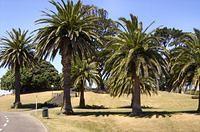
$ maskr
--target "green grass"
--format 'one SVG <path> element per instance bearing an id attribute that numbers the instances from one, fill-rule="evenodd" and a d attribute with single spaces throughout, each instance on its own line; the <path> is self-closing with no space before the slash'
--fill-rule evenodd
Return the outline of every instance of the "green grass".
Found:
<path id="1" fill-rule="evenodd" d="M 198 100 L 196 99 L 191 99 L 191 95 L 180 94 L 163 92 L 159 92 L 158 95 L 154 95 L 150 97 L 143 95 L 142 98 L 142 103 L 144 115 L 139 117 L 129 117 L 128 115 L 132 109 L 126 107 L 130 105 L 131 97 L 127 97 L 113 98 L 106 94 L 98 94 L 91 92 L 86 92 L 86 104 L 90 106 L 104 106 L 104 109 L 82 109 L 74 108 L 75 115 L 67 116 L 60 114 L 60 108 L 49 109 L 49 119 L 43 119 L 41 116 L 41 111 L 35 112 L 29 111 L 33 108 L 29 107 L 17 111 L 25 111 L 29 112 L 36 117 L 42 121 L 48 128 L 50 132 L 84 132 L 93 131 L 97 132 L 108 131 L 121 132 L 128 131 L 133 132 L 131 131 L 155 132 L 153 131 L 167 132 L 171 131 L 175 132 L 184 131 L 186 132 L 191 131 L 200 131 L 200 115 L 194 112 L 197 108 Z M 22 103 L 28 105 L 35 103 L 35 95 L 37 94 L 39 103 L 43 103 L 51 98 L 51 92 L 44 92 L 31 94 L 22 95 Z M 15 96 L 6 96 L 4 97 L 0 97 L 0 110 L 7 111 L 11 111 L 10 106 Z M 74 107 L 77 107 L 79 102 L 79 98 L 72 98 L 72 103 Z"/>

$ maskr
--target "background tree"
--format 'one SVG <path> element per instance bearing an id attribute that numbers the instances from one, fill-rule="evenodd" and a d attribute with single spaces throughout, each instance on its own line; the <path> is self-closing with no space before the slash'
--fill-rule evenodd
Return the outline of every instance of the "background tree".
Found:
<path id="1" fill-rule="evenodd" d="M 165 71 L 161 73 L 159 83 L 160 90 L 166 91 L 170 91 L 174 88 L 172 88 L 173 79 L 172 79 L 175 73 L 172 70 L 172 66 L 174 62 L 173 61 L 173 55 L 171 54 L 171 50 L 172 50 L 180 44 L 179 39 L 183 34 L 182 30 L 177 29 L 173 28 L 163 27 L 165 28 L 159 28 L 155 30 L 154 36 L 159 38 L 159 40 L 160 44 L 169 50 L 168 55 L 165 59 L 167 63 L 166 67 L 162 67 L 166 70 L 162 70 Z"/>
<path id="2" fill-rule="evenodd" d="M 160 38 L 159 41 L 161 45 L 167 48 L 169 48 L 169 50 L 174 47 L 177 46 L 178 46 L 179 42 L 178 39 L 179 41 L 179 37 L 183 35 L 183 31 L 178 29 L 165 27 L 163 28 L 157 28 L 154 34 L 155 36 Z"/>
<path id="3" fill-rule="evenodd" d="M 173 67 L 174 71 L 178 71 L 178 75 L 176 79 L 173 84 L 173 85 L 177 86 L 178 84 L 182 88 L 187 85 L 191 85 L 195 87 L 194 88 L 196 91 L 198 86 L 200 90 L 200 30 L 196 29 L 194 29 L 194 33 L 189 33 L 182 36 L 181 39 L 182 45 L 179 46 L 173 51 L 175 63 Z M 197 111 L 200 112 L 200 91 L 199 94 L 199 102 Z"/>
<path id="4" fill-rule="evenodd" d="M 106 90 L 104 80 L 105 80 L 104 76 L 105 72 L 105 63 L 108 58 L 109 51 L 107 51 L 105 47 L 109 44 L 109 40 L 107 40 L 106 36 L 115 36 L 113 35 L 117 34 L 117 26 L 116 22 L 109 18 L 108 19 L 108 14 L 106 10 L 102 9 L 100 9 L 96 8 L 96 13 L 95 15 L 99 17 L 99 21 L 96 23 L 99 25 L 96 31 L 98 33 L 103 44 L 103 46 L 99 47 L 96 48 L 97 57 L 96 59 L 98 63 L 98 70 L 100 78 L 100 82 L 99 89 L 104 90 Z"/>
<path id="5" fill-rule="evenodd" d="M 141 92 L 150 93 L 150 91 L 156 92 L 158 86 L 156 82 L 158 77 L 158 73 L 160 73 L 161 69 L 161 65 L 165 65 L 165 61 L 162 56 L 164 52 L 158 41 L 156 37 L 153 37 L 150 33 L 146 33 L 147 29 L 143 30 L 142 22 L 138 22 L 137 17 L 130 14 L 131 20 L 128 20 L 124 18 L 120 18 L 121 23 L 119 23 L 121 31 L 117 36 L 109 38 L 112 40 L 110 47 L 112 50 L 110 58 L 106 61 L 107 68 L 110 69 L 110 74 L 108 82 L 111 95 L 116 96 L 120 96 L 123 94 L 132 94 L 132 115 L 138 115 L 142 113 L 140 96 Z"/>
<path id="6" fill-rule="evenodd" d="M 40 24 L 46 24 L 46 26 L 38 29 L 38 33 L 36 39 L 38 43 L 37 48 L 37 56 L 41 58 L 42 56 L 45 60 L 50 55 L 52 60 L 53 60 L 58 52 L 61 56 L 61 61 L 63 68 L 63 82 L 64 94 L 63 98 L 64 102 L 64 114 L 72 114 L 73 112 L 71 103 L 70 90 L 72 86 L 71 77 L 71 71 L 72 59 L 78 56 L 82 59 L 82 56 L 85 56 L 86 59 L 94 53 L 94 42 L 99 39 L 97 34 L 93 31 L 96 29 L 96 21 L 99 19 L 93 15 L 85 15 L 92 10 L 92 7 L 83 10 L 83 5 L 80 0 L 74 4 L 73 1 L 68 1 L 65 4 L 64 0 L 61 0 L 61 2 L 50 1 L 51 4 L 56 8 L 56 12 L 53 11 L 43 12 L 46 17 L 38 20 L 37 23 Z"/>
<path id="7" fill-rule="evenodd" d="M 95 47 L 96 52 L 97 56 L 93 57 L 93 60 L 97 62 L 98 64 L 98 70 L 100 78 L 100 84 L 98 89 L 105 91 L 105 86 L 104 82 L 106 78 L 104 78 L 105 70 L 105 61 L 106 61 L 108 57 L 109 51 L 107 51 L 105 47 L 109 44 L 109 40 L 105 37 L 108 36 L 114 36 L 118 31 L 117 27 L 118 27 L 117 23 L 108 17 L 108 13 L 105 9 L 94 6 L 93 10 L 92 10 L 86 14 L 89 15 L 96 15 L 94 16 L 98 17 L 98 21 L 96 21 L 96 25 L 98 25 L 95 30 L 95 32 L 99 35 L 103 45 L 96 44 Z M 87 8 L 91 7 L 88 5 L 84 7 Z"/>
<path id="8" fill-rule="evenodd" d="M 74 87 L 78 89 L 80 93 L 80 101 L 79 106 L 80 108 L 84 108 L 85 106 L 85 102 L 84 93 L 85 89 L 89 83 L 89 86 L 96 84 L 98 87 L 100 80 L 99 74 L 97 68 L 97 63 L 92 61 L 84 60 L 77 59 L 73 65 L 72 69 L 73 81 Z"/>
<path id="9" fill-rule="evenodd" d="M 0 60 L 1 62 L 0 67 L 7 67 L 12 70 L 13 74 L 14 72 L 14 77 L 15 83 L 14 81 L 15 93 L 15 100 L 13 106 L 15 108 L 17 108 L 21 106 L 20 95 L 20 90 L 21 86 L 20 81 L 20 69 L 31 65 L 34 59 L 34 53 L 33 49 L 32 40 L 31 36 L 28 36 L 28 31 L 26 30 L 22 31 L 21 29 L 12 29 L 12 31 L 8 32 L 7 31 L 8 37 L 5 37 L 1 38 L 2 42 L 0 45 Z"/>
<path id="10" fill-rule="evenodd" d="M 2 76 L 1 81 L 1 89 L 4 90 L 13 90 L 16 88 L 12 86 L 14 86 L 14 76 L 12 71 L 10 70 L 9 70 L 5 73 L 6 74 Z"/>
<path id="11" fill-rule="evenodd" d="M 53 65 L 48 62 L 42 61 L 37 66 L 30 68 L 23 68 L 20 72 L 21 76 L 20 80 L 21 88 L 21 92 L 27 93 L 28 92 L 34 92 L 39 91 L 52 90 L 52 87 L 51 87 L 53 84 L 53 87 L 59 89 L 60 84 L 59 86 L 60 77 L 57 70 L 55 69 Z M 13 85 L 14 83 L 14 76 L 11 70 L 8 70 L 5 75 L 1 78 L 1 89 L 8 90 L 14 89 Z"/>

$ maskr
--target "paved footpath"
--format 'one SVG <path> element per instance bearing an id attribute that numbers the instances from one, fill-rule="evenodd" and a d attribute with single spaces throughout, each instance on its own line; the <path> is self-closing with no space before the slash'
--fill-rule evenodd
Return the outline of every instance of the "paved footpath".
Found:
<path id="1" fill-rule="evenodd" d="M 0 112 L 0 132 L 47 132 L 47 130 L 43 124 L 37 119 L 28 114 L 19 112 Z"/>

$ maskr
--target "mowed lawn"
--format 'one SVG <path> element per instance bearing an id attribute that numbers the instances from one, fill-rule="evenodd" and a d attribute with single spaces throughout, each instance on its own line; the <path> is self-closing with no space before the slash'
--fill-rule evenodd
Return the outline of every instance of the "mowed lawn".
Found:
<path id="1" fill-rule="evenodd" d="M 46 125 L 50 132 L 83 132 L 92 131 L 99 132 L 104 131 L 108 132 L 112 131 L 117 132 L 117 131 L 122 132 L 130 131 L 131 132 L 135 131 L 152 132 L 158 131 L 161 132 L 174 132 L 185 131 L 185 132 L 194 131 L 199 132 L 200 128 L 200 115 L 193 112 L 197 109 L 198 99 L 191 99 L 190 95 L 179 94 L 173 93 L 163 92 L 159 92 L 158 95 L 152 95 L 151 97 L 143 95 L 142 98 L 142 103 L 144 115 L 140 117 L 129 117 L 128 115 L 131 110 L 128 106 L 130 105 L 130 101 L 131 97 L 127 97 L 113 98 L 106 94 L 99 94 L 91 92 L 86 92 L 85 100 L 87 105 L 93 106 L 93 105 L 102 107 L 102 109 L 82 109 L 74 108 L 75 115 L 67 116 L 60 114 L 60 108 L 49 109 L 49 119 L 43 119 L 41 116 L 41 111 L 35 112 L 30 113 L 38 118 Z M 0 97 L 0 110 L 10 110 L 9 105 L 8 104 L 12 102 L 11 99 L 14 99 L 14 96 L 8 96 L 4 97 Z M 21 95 L 22 103 L 27 105 L 31 104 L 35 102 L 35 97 L 36 93 L 32 94 Z M 51 98 L 52 95 L 51 92 L 44 92 L 40 93 L 37 93 L 39 99 L 37 100 L 41 103 Z M 77 107 L 79 102 L 79 97 L 73 97 L 72 100 L 73 107 Z M 30 111 L 30 109 L 26 108 L 19 111 Z"/>

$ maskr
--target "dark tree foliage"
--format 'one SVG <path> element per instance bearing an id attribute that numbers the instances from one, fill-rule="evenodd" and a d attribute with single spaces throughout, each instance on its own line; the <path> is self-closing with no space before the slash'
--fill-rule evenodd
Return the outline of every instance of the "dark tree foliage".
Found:
<path id="1" fill-rule="evenodd" d="M 182 30 L 177 29 L 173 28 L 163 27 L 165 28 L 160 28 L 156 29 L 155 33 L 154 35 L 158 37 L 160 37 L 160 43 L 163 45 L 161 46 L 168 47 L 176 46 L 180 43 L 178 41 L 179 37 L 183 35 L 183 34 Z"/>
<path id="2" fill-rule="evenodd" d="M 172 84 L 173 82 L 172 77 L 174 74 L 174 72 L 172 70 L 172 63 L 173 65 L 171 50 L 172 50 L 179 45 L 180 45 L 180 41 L 178 41 L 180 37 L 184 34 L 181 30 L 173 28 L 163 27 L 165 28 L 159 28 L 155 30 L 154 36 L 158 37 L 161 45 L 165 47 L 169 50 L 168 57 L 165 58 L 168 63 L 167 63 L 166 67 L 163 67 L 165 72 L 162 73 L 160 77 L 159 84 L 160 90 L 167 91 L 169 91 L 174 88 L 172 88 Z"/>
<path id="3" fill-rule="evenodd" d="M 95 58 L 94 61 L 98 62 L 98 67 L 97 69 L 99 73 L 100 78 L 100 82 L 99 89 L 104 90 L 106 89 L 105 86 L 104 82 L 105 78 L 104 79 L 105 67 L 105 62 L 108 58 L 109 50 L 108 52 L 105 48 L 108 44 L 109 46 L 109 39 L 108 41 L 107 36 L 113 36 L 117 34 L 118 32 L 118 24 L 114 21 L 108 17 L 108 13 L 105 9 L 94 6 L 93 10 L 92 10 L 86 14 L 89 15 L 96 15 L 94 16 L 98 17 L 98 21 L 96 21 L 96 26 L 97 24 L 95 31 L 100 37 L 101 41 L 104 44 L 102 45 L 96 45 L 96 52 L 97 56 L 93 57 Z M 86 8 L 92 7 L 88 5 L 83 7 Z"/>
<path id="4" fill-rule="evenodd" d="M 43 61 L 37 66 L 33 68 L 23 68 L 21 71 L 21 77 L 20 82 L 22 86 L 21 91 L 24 92 L 42 91 L 47 90 L 51 90 L 53 85 L 54 90 L 56 87 L 56 89 L 60 88 L 59 85 L 60 77 L 57 70 L 55 69 L 53 65 L 48 62 Z M 10 90 L 15 88 L 13 86 L 14 82 L 14 76 L 10 69 L 8 70 L 5 75 L 1 78 L 1 89 Z"/>
<path id="5" fill-rule="evenodd" d="M 180 40 L 182 43 L 182 45 L 175 48 L 172 53 L 174 54 L 174 59 L 173 57 L 175 64 L 174 62 L 173 68 L 176 73 L 173 80 L 174 89 L 180 88 L 178 89 L 180 90 L 185 88 L 183 87 L 188 85 L 193 86 L 195 91 L 199 88 L 198 87 L 200 88 L 200 30 L 196 29 L 194 29 L 194 33 L 187 33 L 183 35 L 180 39 Z M 198 107 L 197 111 L 200 112 L 200 92 L 199 94 L 199 100 Z M 186 90 L 188 89 L 186 88 L 184 89 Z"/>

